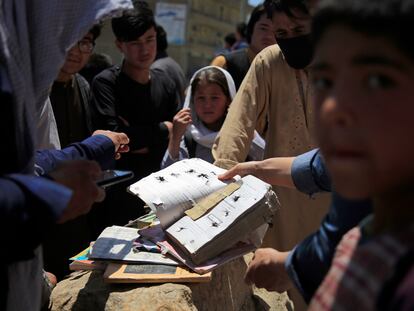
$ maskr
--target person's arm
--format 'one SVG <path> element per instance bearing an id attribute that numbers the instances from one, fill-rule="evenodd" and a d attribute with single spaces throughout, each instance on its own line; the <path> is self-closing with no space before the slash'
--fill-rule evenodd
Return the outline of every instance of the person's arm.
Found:
<path id="1" fill-rule="evenodd" d="M 226 58 L 222 55 L 218 55 L 218 56 L 214 58 L 210 65 L 212 66 L 216 66 L 225 69 L 227 68 Z"/>
<path id="2" fill-rule="evenodd" d="M 161 163 L 161 169 L 163 169 L 178 161 L 180 161 L 184 159 L 188 159 L 189 157 L 189 153 L 184 141 L 184 139 L 182 139 L 180 143 L 178 154 L 178 156 L 176 157 L 172 157 L 168 149 L 166 151 L 164 155 L 163 159 Z"/>
<path id="3" fill-rule="evenodd" d="M 123 152 L 127 151 L 128 138 L 125 134 L 106 131 L 97 131 L 94 135 L 81 142 L 72 144 L 61 150 L 40 150 L 36 151 L 35 158 L 36 169 L 40 176 L 47 173 L 55 168 L 64 161 L 73 160 L 93 160 L 98 162 L 102 169 L 112 168 L 115 164 L 116 152 Z"/>
<path id="4" fill-rule="evenodd" d="M 262 122 L 265 118 L 269 99 L 270 99 L 270 83 L 265 82 L 271 77 L 271 72 L 270 61 L 260 54 L 254 60 L 235 97 L 230 106 L 224 123 L 217 137 L 212 149 L 212 153 L 215 160 L 215 165 L 225 168 L 229 168 L 240 162 L 244 162 L 247 157 L 257 124 Z"/>
<path id="5" fill-rule="evenodd" d="M 329 269 L 337 245 L 340 241 L 343 235 L 352 228 L 359 224 L 359 222 L 372 212 L 372 207 L 370 201 L 366 200 L 362 201 L 350 201 L 343 199 L 333 192 L 333 199 L 328 214 L 324 219 L 318 231 L 308 237 L 295 247 L 286 260 L 286 268 L 292 280 L 296 286 L 301 292 L 305 300 L 309 301 L 321 283 Z"/>
<path id="6" fill-rule="evenodd" d="M 318 148 L 310 151 L 295 157 L 292 163 L 291 168 L 291 174 L 293 183 L 295 188 L 300 191 L 307 194 L 312 195 L 319 192 L 327 191 L 331 191 L 331 180 L 322 156 Z"/>
<path id="7" fill-rule="evenodd" d="M 245 277 L 246 284 L 255 284 L 256 287 L 260 288 L 264 288 L 269 291 L 275 291 L 282 293 L 294 286 L 285 268 L 285 263 L 286 259 L 289 255 L 289 252 L 280 252 L 271 248 L 262 248 L 255 251 L 254 256 L 248 267 Z"/>
<path id="8" fill-rule="evenodd" d="M 229 179 L 237 175 L 243 176 L 251 174 L 270 184 L 292 188 L 295 188 L 300 191 L 307 194 L 312 195 L 319 192 L 327 191 L 331 191 L 331 180 L 326 168 L 321 154 L 317 148 L 308 152 L 295 157 L 284 157 L 272 158 L 261 161 L 252 161 L 243 163 L 239 163 L 223 174 L 218 177 L 223 180 Z"/>
<path id="9" fill-rule="evenodd" d="M 271 291 L 283 292 L 291 288 L 294 284 L 299 290 L 306 301 L 310 301 L 311 298 L 329 270 L 336 247 L 345 233 L 357 225 L 364 218 L 371 213 L 371 206 L 369 201 L 347 201 L 334 194 L 334 198 L 329 212 L 323 221 L 318 231 L 311 235 L 299 244 L 290 252 L 281 252 L 274 249 L 267 248 L 256 250 L 254 259 L 249 265 L 246 275 L 246 281 Z"/>
<path id="10" fill-rule="evenodd" d="M 249 175 L 253 175 L 262 180 L 270 184 L 275 185 L 283 186 L 291 188 L 295 188 L 291 175 L 291 170 L 292 164 L 295 158 L 293 157 L 280 157 L 278 158 L 272 158 L 261 161 L 251 161 L 237 164 L 232 168 L 218 177 L 219 179 L 224 180 L 230 179 L 236 175 L 244 176 Z"/>
<path id="11" fill-rule="evenodd" d="M 61 217 L 71 198 L 72 194 L 71 190 L 48 179 L 39 177 L 24 175 L 15 174 L 0 176 L 0 234 L 3 248 L 7 250 L 8 255 L 2 258 L 9 262 L 27 259 L 33 257 L 33 251 L 41 242 L 53 224 Z"/>
<path id="12" fill-rule="evenodd" d="M 184 135 L 186 131 L 187 127 L 192 121 L 190 108 L 183 108 L 174 116 L 172 125 L 172 129 L 171 134 L 169 138 L 168 149 L 168 153 L 172 159 L 177 159 L 179 155 L 180 151 L 180 146 Z"/>

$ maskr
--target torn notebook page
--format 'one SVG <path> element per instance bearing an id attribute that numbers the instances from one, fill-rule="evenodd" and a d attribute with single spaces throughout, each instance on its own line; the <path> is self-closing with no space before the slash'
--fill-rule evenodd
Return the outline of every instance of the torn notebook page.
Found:
<path id="1" fill-rule="evenodd" d="M 218 180 L 217 175 L 221 174 L 226 171 L 200 159 L 194 158 L 177 162 L 170 166 L 162 170 L 152 174 L 131 185 L 128 190 L 132 193 L 140 197 L 152 210 L 156 211 L 158 217 L 164 229 L 182 217 L 187 209 L 191 208 L 198 203 L 201 199 L 218 190 L 225 187 L 228 183 Z"/>

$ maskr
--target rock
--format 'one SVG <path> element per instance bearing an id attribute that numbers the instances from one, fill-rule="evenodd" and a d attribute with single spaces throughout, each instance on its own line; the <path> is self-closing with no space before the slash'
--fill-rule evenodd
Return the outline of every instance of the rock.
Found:
<path id="1" fill-rule="evenodd" d="M 109 311 L 150 310 L 166 311 L 197 310 L 289 310 L 286 306 L 288 300 L 286 295 L 279 295 L 274 293 L 267 295 L 260 291 L 254 295 L 251 287 L 247 286 L 243 279 L 246 268 L 246 262 L 241 258 L 224 265 L 214 271 L 212 281 L 208 283 L 192 284 L 177 284 L 167 283 L 159 285 L 155 284 L 108 284 L 103 282 L 102 271 L 84 271 L 71 274 L 68 278 L 58 283 L 51 296 L 50 306 L 51 310 L 64 311 L 68 310 L 77 311 L 86 310 L 90 311 L 101 310 Z"/>

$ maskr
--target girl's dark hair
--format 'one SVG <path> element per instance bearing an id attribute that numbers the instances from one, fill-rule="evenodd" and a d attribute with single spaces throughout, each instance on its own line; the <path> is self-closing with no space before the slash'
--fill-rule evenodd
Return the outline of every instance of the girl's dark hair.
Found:
<path id="1" fill-rule="evenodd" d="M 191 99 L 192 104 L 194 101 L 194 95 L 196 91 L 200 84 L 205 83 L 213 83 L 219 85 L 226 97 L 231 101 L 231 97 L 226 77 L 223 72 L 216 68 L 208 68 L 200 72 L 195 76 L 191 85 L 192 90 Z"/>
<path id="2" fill-rule="evenodd" d="M 308 1 L 306 0 L 265 0 L 264 2 L 264 6 L 268 15 L 269 18 L 272 18 L 274 12 L 284 13 L 288 16 L 293 18 L 297 18 L 298 16 L 291 11 L 295 9 L 302 13 L 306 15 L 309 15 Z"/>
<path id="3" fill-rule="evenodd" d="M 411 38 L 414 25 L 414 1 L 410 0 L 322 0 L 319 4 L 318 9 L 313 20 L 313 25 L 312 33 L 314 42 L 316 45 L 326 30 L 335 25 L 343 25 L 357 32 L 376 37 L 383 37 L 395 43 L 398 48 L 409 57 L 414 58 L 414 42 Z"/>
<path id="4" fill-rule="evenodd" d="M 115 36 L 119 41 L 125 42 L 137 40 L 141 36 L 152 27 L 155 29 L 156 25 L 154 18 L 153 13 L 146 2 L 142 1 L 135 1 L 134 4 L 135 7 L 136 8 L 124 11 L 121 17 L 115 18 L 112 19 L 112 29 Z"/>
<path id="5" fill-rule="evenodd" d="M 256 24 L 263 15 L 267 14 L 264 5 L 259 5 L 255 7 L 252 12 L 246 27 L 246 40 L 250 45 L 251 41 L 253 32 L 255 24 Z"/>

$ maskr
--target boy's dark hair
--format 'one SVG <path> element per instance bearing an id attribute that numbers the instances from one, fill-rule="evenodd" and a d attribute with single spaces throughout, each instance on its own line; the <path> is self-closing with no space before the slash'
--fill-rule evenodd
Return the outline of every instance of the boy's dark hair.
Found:
<path id="1" fill-rule="evenodd" d="M 191 85 L 192 91 L 191 97 L 191 102 L 194 102 L 194 95 L 198 87 L 201 83 L 211 83 L 219 85 L 226 97 L 231 100 L 230 92 L 229 89 L 226 77 L 223 72 L 216 68 L 208 68 L 200 72 L 195 76 Z"/>
<path id="2" fill-rule="evenodd" d="M 411 40 L 412 32 L 414 25 L 414 2 L 410 0 L 327 0 L 321 2 L 313 21 L 313 37 L 315 45 L 319 41 L 321 37 L 328 28 L 334 25 L 344 25 L 357 32 L 376 37 L 383 37 L 395 43 L 398 48 L 404 53 L 410 57 L 414 58 L 414 40 Z"/>
<path id="3" fill-rule="evenodd" d="M 155 29 L 156 26 L 152 10 L 151 10 L 146 2 L 140 1 L 133 2 L 136 8 L 124 11 L 121 17 L 112 19 L 112 29 L 115 36 L 118 41 L 125 42 L 132 41 L 136 40 L 152 27 Z"/>
<path id="4" fill-rule="evenodd" d="M 167 35 L 163 27 L 162 26 L 157 24 L 156 29 L 156 33 L 157 33 L 156 37 L 157 43 L 157 51 L 159 52 L 163 52 L 167 50 L 168 46 Z"/>
<path id="5" fill-rule="evenodd" d="M 110 56 L 106 54 L 102 53 L 93 53 L 90 57 L 88 62 L 85 66 L 79 73 L 91 84 L 94 77 L 102 71 L 112 66 L 112 60 Z"/>
<path id="6" fill-rule="evenodd" d="M 224 41 L 230 46 L 233 46 L 236 41 L 236 38 L 234 33 L 230 33 L 228 34 L 224 37 Z"/>
<path id="7" fill-rule="evenodd" d="M 101 24 L 95 24 L 88 32 L 92 34 L 93 38 L 93 42 L 94 41 L 100 36 L 103 25 Z"/>
<path id="8" fill-rule="evenodd" d="M 263 4 L 267 12 L 269 18 L 272 18 L 274 12 L 284 13 L 288 16 L 293 18 L 298 17 L 291 11 L 295 9 L 302 13 L 306 15 L 309 15 L 308 1 L 306 0 L 265 0 Z"/>
<path id="9" fill-rule="evenodd" d="M 246 27 L 246 40 L 250 45 L 251 41 L 253 32 L 255 24 L 256 24 L 261 17 L 265 14 L 266 14 L 266 10 L 264 6 L 265 5 L 259 5 L 255 7 L 252 12 Z"/>
<path id="10" fill-rule="evenodd" d="M 247 28 L 246 23 L 242 22 L 236 25 L 236 29 L 239 34 L 240 34 L 242 38 L 246 38 L 246 30 Z"/>

